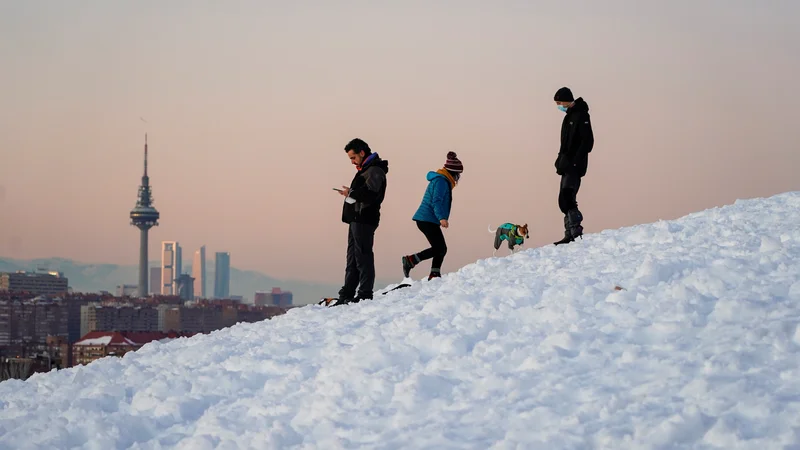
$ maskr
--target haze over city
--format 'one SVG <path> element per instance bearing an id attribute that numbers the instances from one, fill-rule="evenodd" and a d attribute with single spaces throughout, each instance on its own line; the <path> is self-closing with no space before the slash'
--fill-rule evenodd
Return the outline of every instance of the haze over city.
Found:
<path id="1" fill-rule="evenodd" d="M 584 2 L 470 1 L 380 3 L 274 2 L 7 2 L 0 5 L 0 249 L 0 256 L 13 258 L 66 257 L 81 261 L 137 264 L 139 234 L 129 221 L 141 176 L 145 131 L 150 145 L 149 174 L 160 225 L 150 230 L 150 260 L 159 259 L 160 241 L 179 240 L 189 264 L 195 249 L 231 252 L 231 265 L 281 278 L 336 283 L 343 277 L 347 228 L 341 221 L 342 198 L 330 188 L 349 184 L 355 170 L 342 149 L 351 138 L 360 137 L 389 162 L 388 187 L 375 244 L 377 278 L 401 280 L 400 256 L 428 246 L 411 220 L 426 186 L 425 173 L 442 167 L 448 150 L 456 151 L 465 169 L 454 196 L 444 273 L 491 254 L 492 237 L 485 228 L 509 221 L 531 225 L 526 248 L 549 244 L 563 234 L 562 215 L 557 206 L 559 176 L 554 171 L 562 114 L 554 107 L 553 93 L 565 85 L 589 104 L 596 140 L 578 199 L 587 233 L 668 218 L 750 197 L 765 196 L 800 188 L 798 136 L 790 108 L 800 101 L 795 82 L 800 76 L 799 5 L 793 2 L 681 1 L 652 5 L 632 1 Z"/>

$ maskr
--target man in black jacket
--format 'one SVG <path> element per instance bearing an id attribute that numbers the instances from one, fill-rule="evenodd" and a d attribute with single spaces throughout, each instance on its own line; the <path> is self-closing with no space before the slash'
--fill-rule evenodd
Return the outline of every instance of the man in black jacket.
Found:
<path id="1" fill-rule="evenodd" d="M 555 93 L 554 100 L 560 110 L 566 113 L 561 126 L 560 149 L 555 163 L 556 173 L 561 176 L 560 191 L 558 201 L 560 210 L 564 213 L 564 220 L 565 234 L 563 239 L 554 243 L 556 245 L 568 243 L 573 241 L 584 233 L 581 223 L 584 218 L 578 208 L 576 197 L 581 184 L 581 178 L 586 175 L 588 164 L 588 154 L 592 151 L 594 140 L 588 104 L 580 97 L 574 100 L 571 90 L 566 87 L 562 87 Z"/>
<path id="2" fill-rule="evenodd" d="M 377 153 L 373 153 L 367 143 L 357 138 L 352 140 L 345 146 L 345 150 L 352 163 L 356 166 L 357 172 L 349 187 L 343 186 L 340 192 L 345 198 L 342 213 L 342 221 L 349 225 L 345 277 L 344 284 L 339 293 L 337 304 L 348 303 L 372 298 L 375 278 L 373 246 L 375 231 L 379 225 L 381 205 L 384 199 L 386 187 L 386 175 L 388 171 L 388 161 L 381 159 Z"/>

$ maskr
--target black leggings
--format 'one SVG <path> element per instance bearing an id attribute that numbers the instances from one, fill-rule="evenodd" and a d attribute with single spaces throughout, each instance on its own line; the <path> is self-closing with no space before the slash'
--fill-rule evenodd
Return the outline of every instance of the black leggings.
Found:
<path id="1" fill-rule="evenodd" d="M 416 254 L 420 261 L 422 261 L 433 258 L 431 269 L 441 269 L 444 258 L 447 252 L 447 248 L 444 236 L 441 230 L 440 224 L 435 224 L 430 222 L 416 221 L 418 229 L 424 234 L 431 246 L 431 247 Z"/>

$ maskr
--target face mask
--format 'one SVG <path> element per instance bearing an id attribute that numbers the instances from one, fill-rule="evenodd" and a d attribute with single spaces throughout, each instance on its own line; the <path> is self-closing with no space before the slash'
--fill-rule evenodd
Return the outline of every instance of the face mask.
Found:
<path id="1" fill-rule="evenodd" d="M 559 105 L 557 106 L 559 110 L 563 112 L 567 112 L 567 107 L 566 107 L 563 105 Z"/>

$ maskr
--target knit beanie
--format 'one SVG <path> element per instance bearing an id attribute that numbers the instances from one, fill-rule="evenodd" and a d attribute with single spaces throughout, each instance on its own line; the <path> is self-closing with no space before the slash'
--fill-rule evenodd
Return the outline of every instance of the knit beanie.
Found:
<path id="1" fill-rule="evenodd" d="M 555 93 L 554 97 L 554 101 L 563 102 L 571 102 L 575 100 L 571 91 L 568 87 L 562 87 Z"/>
<path id="2" fill-rule="evenodd" d="M 455 152 L 451 151 L 447 153 L 447 159 L 444 168 L 450 171 L 450 172 L 459 173 L 463 172 L 463 166 L 461 161 L 457 157 Z"/>

